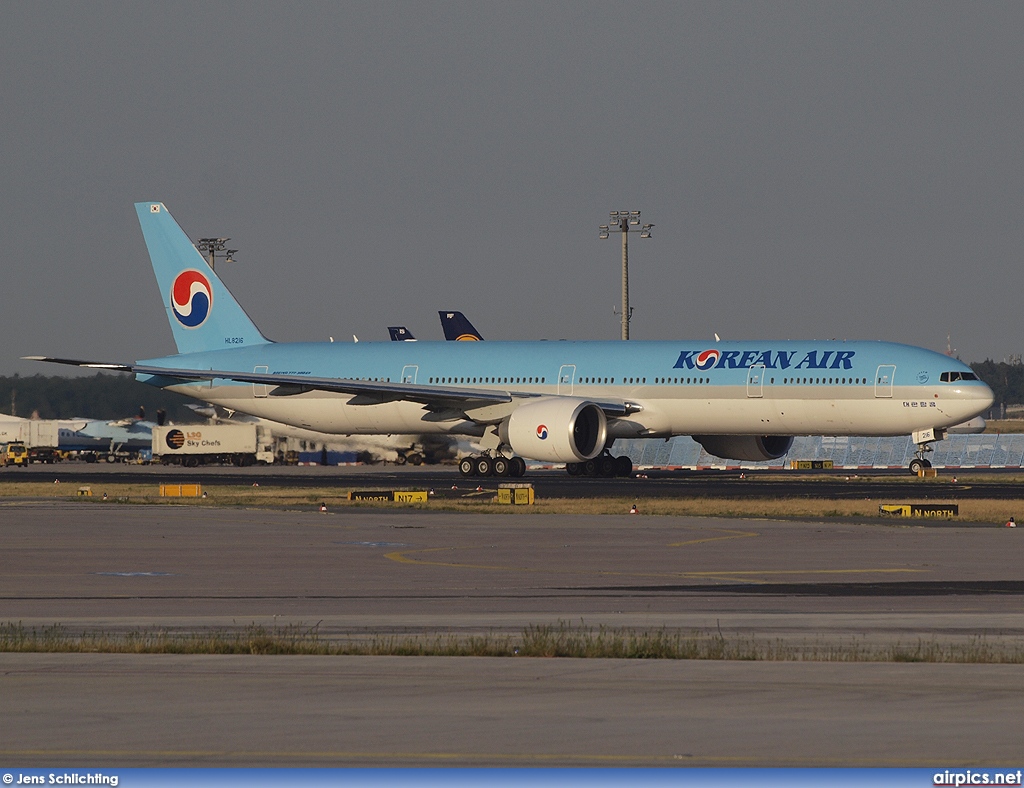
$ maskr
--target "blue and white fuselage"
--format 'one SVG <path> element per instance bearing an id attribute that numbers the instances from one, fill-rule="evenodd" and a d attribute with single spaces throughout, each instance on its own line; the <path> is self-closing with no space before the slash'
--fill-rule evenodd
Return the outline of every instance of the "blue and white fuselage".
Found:
<path id="1" fill-rule="evenodd" d="M 156 367 L 258 373 L 294 378 L 331 378 L 432 387 L 492 390 L 525 397 L 571 397 L 597 401 L 613 400 L 631 403 L 639 409 L 609 421 L 609 437 L 623 438 L 718 434 L 739 435 L 894 435 L 955 425 L 976 416 L 991 405 L 991 392 L 963 363 L 939 353 L 906 345 L 878 342 L 722 342 L 707 344 L 665 341 L 570 341 L 453 343 L 420 341 L 413 343 L 272 343 L 146 360 L 140 364 Z M 169 385 L 179 392 L 248 413 L 325 432 L 346 434 L 451 432 L 480 435 L 482 426 L 459 415 L 440 421 L 420 403 L 399 400 L 363 405 L 358 396 L 315 390 L 282 396 L 271 385 L 220 380 Z M 695 359 L 710 349 L 721 354 L 698 365 Z"/>

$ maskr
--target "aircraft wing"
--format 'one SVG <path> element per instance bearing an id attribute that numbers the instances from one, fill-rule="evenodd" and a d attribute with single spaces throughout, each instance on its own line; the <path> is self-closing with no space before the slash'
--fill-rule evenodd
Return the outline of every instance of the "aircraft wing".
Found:
<path id="1" fill-rule="evenodd" d="M 99 369 L 103 369 L 192 381 L 217 379 L 274 386 L 267 396 L 289 396 L 316 390 L 354 395 L 350 405 L 367 405 L 395 401 L 408 401 L 422 403 L 431 410 L 440 411 L 455 409 L 465 411 L 545 396 L 534 392 L 510 391 L 375 381 L 367 381 L 338 378 L 323 378 L 301 375 L 213 370 L 188 369 L 32 356 L 25 359 Z M 639 409 L 634 404 L 623 401 L 603 401 L 595 403 L 610 417 L 623 416 Z"/>

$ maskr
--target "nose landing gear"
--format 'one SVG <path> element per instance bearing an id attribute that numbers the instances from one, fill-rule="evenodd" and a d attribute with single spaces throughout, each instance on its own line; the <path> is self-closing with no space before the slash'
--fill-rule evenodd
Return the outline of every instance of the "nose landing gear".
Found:
<path id="1" fill-rule="evenodd" d="M 922 470 L 932 467 L 932 463 L 924 456 L 933 450 L 932 443 L 943 440 L 946 434 L 946 430 L 939 428 L 912 432 L 912 440 L 918 445 L 914 457 L 908 465 L 909 472 L 918 476 Z"/>
<path id="2" fill-rule="evenodd" d="M 909 466 L 910 473 L 918 476 L 921 470 L 932 467 L 932 465 L 930 461 L 923 457 L 916 457 L 910 461 Z"/>

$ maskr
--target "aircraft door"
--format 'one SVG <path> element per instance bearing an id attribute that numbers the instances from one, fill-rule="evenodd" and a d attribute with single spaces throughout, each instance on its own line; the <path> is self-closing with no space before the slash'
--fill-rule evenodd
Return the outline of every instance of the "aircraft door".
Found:
<path id="1" fill-rule="evenodd" d="M 268 384 L 253 383 L 253 394 L 254 398 L 264 398 L 268 396 Z M 258 365 L 254 367 L 254 373 L 259 374 L 266 374 L 269 370 L 268 366 L 264 365 Z"/>
<path id="2" fill-rule="evenodd" d="M 747 386 L 747 394 L 748 398 L 759 398 L 763 396 L 763 380 L 765 368 L 765 364 L 754 364 L 748 369 Z"/>
<path id="3" fill-rule="evenodd" d="M 402 374 L 402 382 L 404 383 L 415 384 L 418 373 L 418 365 L 407 365 L 403 367 Z"/>
<path id="4" fill-rule="evenodd" d="M 574 380 L 576 369 L 576 365 L 562 365 L 559 372 L 557 392 L 560 395 L 571 395 L 573 392 Z"/>
<path id="5" fill-rule="evenodd" d="M 893 395 L 893 385 L 895 369 L 895 365 L 880 365 L 877 369 L 875 381 L 875 398 L 891 398 Z"/>

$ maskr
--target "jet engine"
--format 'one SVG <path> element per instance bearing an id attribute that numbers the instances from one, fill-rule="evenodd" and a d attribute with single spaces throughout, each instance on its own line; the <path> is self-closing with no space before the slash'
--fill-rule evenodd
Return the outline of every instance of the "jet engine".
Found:
<path id="1" fill-rule="evenodd" d="M 519 406 L 502 426 L 501 437 L 517 454 L 530 459 L 552 462 L 580 462 L 594 458 L 604 450 L 607 439 L 607 419 L 601 408 L 594 403 L 579 399 L 558 397 L 535 400 Z"/>
<path id="2" fill-rule="evenodd" d="M 789 452 L 794 440 L 792 436 L 744 436 L 722 435 L 693 435 L 693 439 L 702 445 L 707 452 L 719 458 L 747 461 L 761 461 L 777 459 Z"/>

